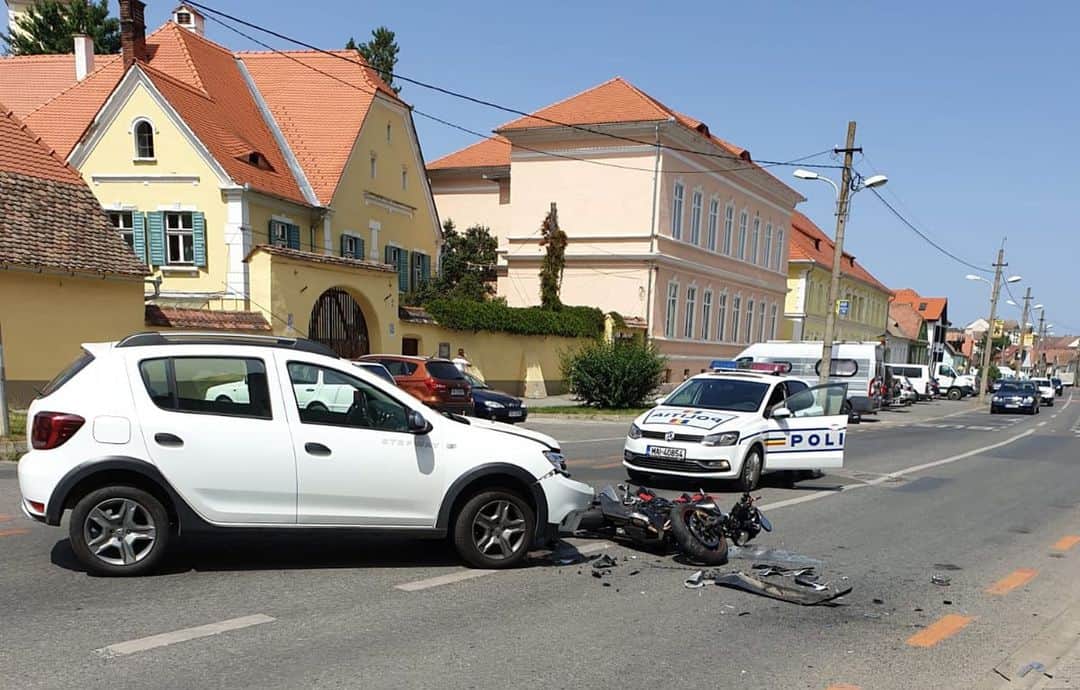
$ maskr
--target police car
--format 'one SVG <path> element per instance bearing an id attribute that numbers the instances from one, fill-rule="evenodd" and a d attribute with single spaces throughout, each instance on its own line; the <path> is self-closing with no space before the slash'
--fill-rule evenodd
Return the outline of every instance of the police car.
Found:
<path id="1" fill-rule="evenodd" d="M 843 455 L 848 417 L 841 409 L 847 395 L 847 383 L 832 383 L 811 388 L 795 377 L 784 375 L 783 364 L 753 363 L 744 368 L 733 361 L 713 361 L 710 372 L 692 377 L 633 422 L 624 445 L 624 465 L 632 482 L 643 483 L 652 475 L 701 479 L 736 479 L 743 491 L 756 488 L 764 471 L 833 469 L 843 467 Z"/>

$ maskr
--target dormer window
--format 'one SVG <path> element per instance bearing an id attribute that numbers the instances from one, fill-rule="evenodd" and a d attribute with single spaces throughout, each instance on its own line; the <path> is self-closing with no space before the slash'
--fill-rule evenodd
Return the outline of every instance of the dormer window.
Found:
<path id="1" fill-rule="evenodd" d="M 154 129 L 152 123 L 146 119 L 140 119 L 136 121 L 133 129 L 136 160 L 154 160 L 155 156 L 154 141 Z"/>
<path id="2" fill-rule="evenodd" d="M 272 171 L 275 170 L 266 157 L 258 151 L 251 151 L 241 159 L 251 165 L 263 170 Z"/>
<path id="3" fill-rule="evenodd" d="M 177 24 L 187 27 L 192 25 L 192 16 L 189 12 L 185 11 L 178 11 L 175 16 Z"/>
<path id="4" fill-rule="evenodd" d="M 918 307 L 918 311 L 924 311 L 928 308 L 928 304 L 925 302 L 921 302 Z"/>

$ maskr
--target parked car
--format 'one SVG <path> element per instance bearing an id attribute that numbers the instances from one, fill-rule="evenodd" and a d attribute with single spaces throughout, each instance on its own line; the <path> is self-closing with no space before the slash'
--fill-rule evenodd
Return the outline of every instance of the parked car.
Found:
<path id="1" fill-rule="evenodd" d="M 361 361 L 353 362 L 354 366 L 361 368 L 381 378 L 391 384 L 396 385 L 396 382 L 393 376 L 386 367 L 379 363 L 375 362 Z"/>
<path id="2" fill-rule="evenodd" d="M 1031 414 L 1038 414 L 1040 407 L 1040 397 L 1039 392 L 1034 383 L 1027 381 L 1008 380 L 1003 382 L 991 398 L 991 413 L 995 414 L 1008 411 L 1021 411 Z"/>
<path id="3" fill-rule="evenodd" d="M 906 406 L 914 403 L 918 399 L 918 395 L 911 381 L 906 377 L 899 377 L 900 389 L 899 397 L 902 404 Z"/>
<path id="4" fill-rule="evenodd" d="M 1038 389 L 1041 404 L 1049 406 L 1053 406 L 1057 394 L 1054 385 L 1049 378 L 1034 378 L 1030 380 Z"/>
<path id="5" fill-rule="evenodd" d="M 376 362 L 383 365 L 390 373 L 398 386 L 431 407 L 442 412 L 471 415 L 474 408 L 471 387 L 464 375 L 451 361 L 446 359 L 399 355 L 388 355 L 380 354 L 361 357 L 358 361 Z"/>
<path id="6" fill-rule="evenodd" d="M 1055 389 L 1056 395 L 1060 398 L 1063 394 L 1064 388 L 1064 384 L 1061 378 L 1053 377 L 1050 379 Z"/>
<path id="7" fill-rule="evenodd" d="M 115 343 L 88 344 L 74 365 L 50 383 L 29 409 L 31 449 L 17 463 L 21 510 L 31 518 L 57 527 L 70 509 L 69 534 L 74 555 L 93 574 L 140 575 L 155 570 L 176 534 L 223 533 L 258 528 L 291 532 L 304 528 L 389 532 L 433 538 L 450 537 L 460 557 L 473 567 L 502 568 L 520 564 L 531 547 L 573 529 L 594 498 L 591 487 L 570 479 L 557 441 L 543 434 L 476 419 L 441 416 L 397 388 L 311 341 L 269 337 L 146 333 Z M 314 380 L 351 389 L 349 409 L 342 411 L 306 407 L 294 391 Z M 246 385 L 247 401 L 221 401 L 207 390 L 239 374 Z"/>
<path id="8" fill-rule="evenodd" d="M 959 400 L 966 396 L 976 394 L 976 386 L 975 377 L 970 375 L 961 375 L 949 364 L 940 362 L 936 365 L 934 378 L 938 381 L 939 386 L 944 396 L 951 400 Z"/>
<path id="9" fill-rule="evenodd" d="M 526 403 L 520 399 L 505 393 L 494 390 L 483 381 L 471 374 L 466 373 L 465 378 L 471 384 L 475 416 L 507 423 L 518 423 L 526 421 L 528 409 Z"/>

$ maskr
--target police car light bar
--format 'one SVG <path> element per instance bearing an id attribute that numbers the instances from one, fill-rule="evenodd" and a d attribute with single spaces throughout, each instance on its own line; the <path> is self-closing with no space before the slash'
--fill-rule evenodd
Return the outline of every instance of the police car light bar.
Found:
<path id="1" fill-rule="evenodd" d="M 737 362 L 733 360 L 713 360 L 709 365 L 711 370 L 715 371 L 730 370 L 734 370 L 740 368 Z"/>
<path id="2" fill-rule="evenodd" d="M 749 370 L 779 375 L 788 373 L 791 369 L 791 363 L 778 363 L 754 362 L 749 365 Z"/>

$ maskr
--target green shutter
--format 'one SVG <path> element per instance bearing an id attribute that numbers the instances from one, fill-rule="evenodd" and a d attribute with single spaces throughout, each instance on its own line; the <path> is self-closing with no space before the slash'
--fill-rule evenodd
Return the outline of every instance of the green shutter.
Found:
<path id="1" fill-rule="evenodd" d="M 194 264 L 200 268 L 206 268 L 207 264 L 206 230 L 205 225 L 205 218 L 203 212 L 192 212 L 193 241 L 193 254 Z"/>
<path id="2" fill-rule="evenodd" d="M 408 251 L 399 248 L 397 252 L 397 265 L 399 281 L 399 292 L 408 292 L 410 283 L 409 268 L 409 255 Z"/>
<path id="3" fill-rule="evenodd" d="M 355 237 L 356 255 L 352 258 L 361 259 L 366 259 L 366 253 L 365 242 L 363 238 Z"/>
<path id="4" fill-rule="evenodd" d="M 347 248 L 348 236 L 344 234 L 340 236 L 340 248 L 341 256 L 345 258 L 354 258 L 351 251 Z"/>
<path id="5" fill-rule="evenodd" d="M 386 245 L 384 252 L 384 263 L 392 266 L 396 266 L 397 259 L 396 258 L 396 248 L 390 245 Z"/>
<path id="6" fill-rule="evenodd" d="M 162 266 L 166 264 L 166 257 L 164 219 L 164 212 L 160 211 L 147 212 L 147 228 L 149 243 L 149 250 L 150 264 L 156 266 Z"/>
<path id="7" fill-rule="evenodd" d="M 133 226 L 133 249 L 136 255 L 143 264 L 147 262 L 146 226 L 144 214 L 137 211 L 132 212 Z"/>
<path id="8" fill-rule="evenodd" d="M 421 254 L 421 268 L 422 282 L 426 284 L 430 283 L 431 275 L 431 257 L 426 254 Z"/>
<path id="9" fill-rule="evenodd" d="M 300 249 L 300 226 L 293 224 L 288 224 L 287 227 L 288 247 L 294 249 Z"/>

